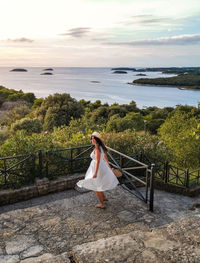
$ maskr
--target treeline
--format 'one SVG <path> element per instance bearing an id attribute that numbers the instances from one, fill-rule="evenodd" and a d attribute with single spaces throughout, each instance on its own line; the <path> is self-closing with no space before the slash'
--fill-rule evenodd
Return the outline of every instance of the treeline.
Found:
<path id="1" fill-rule="evenodd" d="M 135 80 L 131 83 L 129 84 L 138 84 L 151 85 L 170 86 L 177 86 L 184 87 L 188 89 L 200 89 L 200 71 L 195 71 L 193 72 L 186 72 L 177 76 L 166 78 L 155 78 L 151 79 L 147 78 L 142 78 Z M 166 72 L 169 73 L 173 73 L 171 72 Z"/>
<path id="2" fill-rule="evenodd" d="M 34 94 L 32 93 L 24 93 L 22 90 L 18 91 L 17 91 L 13 89 L 8 89 L 2 86 L 0 86 L 0 107 L 4 102 L 9 101 L 16 101 L 21 100 L 25 101 L 29 103 L 33 103 L 36 98 Z"/>
<path id="3" fill-rule="evenodd" d="M 155 107 L 148 107 L 144 109 L 139 109 L 133 100 L 128 104 L 120 104 L 115 103 L 111 105 L 103 104 L 98 100 L 94 102 L 83 100 L 78 101 L 67 94 L 53 94 L 44 99 L 34 99 L 32 103 L 20 99 L 16 101 L 4 101 L 0 108 L 0 121 L 1 125 L 0 136 L 1 145 L 0 150 L 0 156 L 6 156 L 35 151 L 40 148 L 45 150 L 52 149 L 59 147 L 67 147 L 89 143 L 88 134 L 95 130 L 105 134 L 107 144 L 127 154 L 135 153 L 139 154 L 141 150 L 154 161 L 163 160 L 169 160 L 181 167 L 189 167 L 196 168 L 200 166 L 200 147 L 199 138 L 200 108 L 187 105 L 183 106 L 159 108 Z M 129 143 L 133 144 L 129 148 Z"/>
<path id="4" fill-rule="evenodd" d="M 1 126 L 8 127 L 12 134 L 18 130 L 25 130 L 30 134 L 34 132 L 39 133 L 42 131 L 52 131 L 55 127 L 68 126 L 72 131 L 79 130 L 85 131 L 88 128 L 105 130 L 107 132 L 121 132 L 128 129 L 133 129 L 137 131 L 145 130 L 152 134 L 156 134 L 157 130 L 167 117 L 170 112 L 175 109 L 171 107 L 166 107 L 162 109 L 155 107 L 149 107 L 145 109 L 139 109 L 134 101 L 133 101 L 128 104 L 124 104 L 120 105 L 116 103 L 111 105 L 103 104 L 98 100 L 94 102 L 82 100 L 78 101 L 70 96 L 69 94 L 53 94 L 44 99 L 35 99 L 33 103 L 27 104 L 27 101 L 20 100 L 13 102 L 6 102 L 2 104 L 0 111 L 4 113 L 0 119 Z"/>

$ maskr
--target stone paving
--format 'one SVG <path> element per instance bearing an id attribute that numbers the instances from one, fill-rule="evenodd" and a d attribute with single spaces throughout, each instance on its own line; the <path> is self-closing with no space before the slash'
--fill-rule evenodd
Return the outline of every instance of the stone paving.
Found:
<path id="1" fill-rule="evenodd" d="M 200 236 L 199 227 L 200 209 L 197 207 L 200 202 L 200 197 L 192 198 L 173 194 L 161 191 L 155 191 L 155 204 L 154 213 L 149 212 L 146 204 L 119 186 L 117 188 L 107 193 L 108 200 L 106 209 L 99 209 L 94 207 L 97 201 L 94 191 L 81 194 L 74 190 L 70 190 L 63 192 L 50 195 L 11 205 L 0 207 L 0 263 L 36 263 L 71 262 L 71 255 L 72 251 L 77 262 L 91 263 L 102 262 L 148 262 L 144 260 L 140 261 L 138 255 L 141 253 L 143 258 L 151 258 L 150 262 L 199 262 L 196 259 L 200 253 Z M 168 252 L 167 247 L 174 251 L 178 250 L 176 239 L 170 240 L 170 236 L 165 234 L 173 231 L 173 236 L 176 236 L 175 230 L 179 231 L 177 225 L 172 226 L 177 221 L 180 226 L 195 226 L 189 238 L 194 238 L 196 233 L 198 237 L 192 245 L 193 261 L 168 261 L 167 256 Z M 115 252 L 115 247 L 119 248 L 122 243 L 121 249 L 118 253 L 118 259 L 111 260 L 110 258 L 103 259 L 102 255 L 106 255 L 105 250 Z M 154 253 L 155 247 L 162 242 L 166 244 L 160 247 L 165 256 L 165 261 L 160 256 Z M 127 256 L 135 251 L 134 255 L 132 254 L 132 261 L 127 261 Z M 88 251 L 88 246 L 95 249 L 90 253 L 86 255 L 85 251 Z M 92 258 L 91 253 L 94 255 L 94 250 L 99 255 L 100 259 L 98 257 Z M 119 257 L 124 250 L 122 260 L 120 261 Z M 148 248 L 145 251 L 141 246 Z M 123 244 L 127 239 L 127 244 Z M 170 259 L 174 257 L 174 253 Z"/>

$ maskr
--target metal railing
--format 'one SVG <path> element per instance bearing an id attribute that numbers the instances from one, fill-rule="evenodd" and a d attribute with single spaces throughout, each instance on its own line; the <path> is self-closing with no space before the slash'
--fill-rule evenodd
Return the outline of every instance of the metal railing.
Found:
<path id="1" fill-rule="evenodd" d="M 194 170 L 191 171 L 189 168 L 184 169 L 176 166 L 172 164 L 168 161 L 164 163 L 165 162 L 158 162 L 157 160 L 155 168 L 155 179 L 163 182 L 166 184 L 171 185 L 175 185 L 184 188 L 188 188 L 188 189 L 196 185 L 200 185 L 200 169 Z M 148 164 L 150 168 L 152 162 L 150 161 L 148 157 L 147 158 L 143 152 L 140 156 L 140 160 L 141 160 Z"/>
<path id="2" fill-rule="evenodd" d="M 10 157 L 6 157 L 0 158 L 0 189 L 4 188 L 15 187 L 13 188 L 18 188 L 19 186 L 26 185 L 31 182 L 34 182 L 35 176 L 35 155 L 31 154 L 25 154 L 23 155 L 18 155 Z"/>
<path id="3" fill-rule="evenodd" d="M 50 179 L 56 177 L 64 175 L 69 174 L 84 172 L 87 170 L 90 159 L 90 153 L 89 151 L 94 147 L 90 145 L 85 145 L 87 146 L 82 146 L 67 148 L 62 149 L 55 151 L 47 151 L 43 157 L 44 161 L 44 164 L 40 169 L 42 172 L 43 176 L 50 178 Z M 40 161 L 40 163 L 43 163 L 43 161 Z"/>
<path id="4" fill-rule="evenodd" d="M 154 189 L 154 165 L 152 164 L 150 169 L 149 170 L 148 165 L 131 157 L 126 155 L 107 146 L 108 151 L 109 150 L 108 154 L 109 164 L 113 167 L 118 169 L 122 172 L 123 176 L 120 180 L 120 183 L 123 188 L 127 190 L 146 203 L 149 203 L 149 207 L 150 211 L 153 211 Z M 140 190 L 141 188 L 145 188 L 145 192 Z"/>
<path id="5" fill-rule="evenodd" d="M 39 150 L 37 155 L 29 154 L 0 158 L 0 189 L 10 187 L 17 188 L 34 182 L 36 177 L 46 177 L 50 179 L 53 179 L 64 175 L 78 173 L 86 171 L 91 160 L 90 155 L 93 146 L 87 145 L 83 146 L 59 149 L 59 150 L 43 152 L 42 150 Z M 121 186 L 146 203 L 149 203 L 150 210 L 153 211 L 153 192 L 154 170 L 153 166 L 149 169 L 147 165 L 133 158 L 115 150 L 107 146 L 108 150 L 108 156 L 109 162 L 112 167 L 120 169 L 123 175 L 119 180 Z M 141 187 L 146 190 L 141 191 Z"/>

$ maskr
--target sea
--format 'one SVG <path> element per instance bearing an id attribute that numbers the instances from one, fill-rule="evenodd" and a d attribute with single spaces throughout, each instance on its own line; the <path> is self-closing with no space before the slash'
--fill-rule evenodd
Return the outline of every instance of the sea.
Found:
<path id="1" fill-rule="evenodd" d="M 93 102 L 99 100 L 103 103 L 107 103 L 110 105 L 115 103 L 122 104 L 128 104 L 134 100 L 139 108 L 145 108 L 151 106 L 155 106 L 161 108 L 170 106 L 174 107 L 178 105 L 187 105 L 198 106 L 198 102 L 200 102 L 200 91 L 196 90 L 182 90 L 176 87 L 149 86 L 137 85 L 131 85 L 127 83 L 142 77 L 136 75 L 140 72 L 127 71 L 127 74 L 113 74 L 113 70 L 110 68 L 97 68 L 75 67 L 54 67 L 52 72 L 52 75 L 40 75 L 44 73 L 46 68 L 37 67 L 25 68 L 28 72 L 10 72 L 14 68 L 0 67 L 0 85 L 10 89 L 21 90 L 24 92 L 33 92 L 37 98 L 43 98 L 56 93 L 69 93 L 74 98 L 78 100 L 82 99 Z M 170 77 L 175 75 L 164 74 L 161 72 L 145 72 L 147 78 Z"/>

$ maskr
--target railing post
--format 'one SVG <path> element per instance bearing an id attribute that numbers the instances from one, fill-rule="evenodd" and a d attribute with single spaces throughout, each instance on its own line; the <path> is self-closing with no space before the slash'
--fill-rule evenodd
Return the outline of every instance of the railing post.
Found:
<path id="1" fill-rule="evenodd" d="M 155 164 L 151 164 L 151 169 L 150 184 L 150 202 L 149 209 L 152 213 L 153 212 L 154 196 L 154 180 L 155 168 Z"/>
<path id="2" fill-rule="evenodd" d="M 168 160 L 165 164 L 165 169 L 164 182 L 167 183 L 168 183 L 169 173 L 169 165 Z"/>
<path id="3" fill-rule="evenodd" d="M 73 156 L 73 148 L 70 148 L 70 172 L 72 175 L 73 171 L 73 162 L 72 164 Z"/>
<path id="4" fill-rule="evenodd" d="M 49 166 L 49 159 L 48 161 L 49 156 L 48 155 L 49 151 L 47 149 L 46 154 L 46 168 L 45 166 L 46 170 L 45 168 L 46 174 L 45 176 L 48 178 L 49 174 L 49 169 L 48 164 Z"/>
<path id="5" fill-rule="evenodd" d="M 43 163 L 43 157 L 41 148 L 38 152 L 39 164 L 39 176 L 42 177 Z"/>
<path id="6" fill-rule="evenodd" d="M 33 166 L 33 176 L 35 180 L 36 174 L 36 158 L 35 154 L 31 154 L 31 155 L 33 159 L 32 158 Z"/>
<path id="7" fill-rule="evenodd" d="M 120 154 L 120 167 L 122 170 L 123 166 L 123 158 Z"/>
<path id="8" fill-rule="evenodd" d="M 6 163 L 6 159 L 4 159 L 4 178 L 5 186 L 7 183 L 7 174 Z"/>
<path id="9" fill-rule="evenodd" d="M 143 160 L 143 151 L 141 149 L 139 153 L 139 159 L 141 163 Z"/>
<path id="10" fill-rule="evenodd" d="M 148 171 L 148 167 L 146 167 L 146 172 L 145 170 L 146 176 L 146 199 L 145 201 L 147 204 L 148 200 L 148 190 L 149 184 Z"/>
<path id="11" fill-rule="evenodd" d="M 186 173 L 186 179 L 185 184 L 186 188 L 189 188 L 189 168 L 187 168 Z"/>

